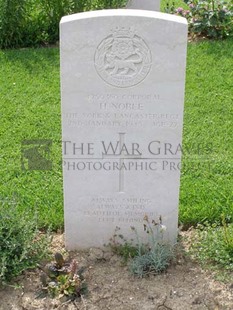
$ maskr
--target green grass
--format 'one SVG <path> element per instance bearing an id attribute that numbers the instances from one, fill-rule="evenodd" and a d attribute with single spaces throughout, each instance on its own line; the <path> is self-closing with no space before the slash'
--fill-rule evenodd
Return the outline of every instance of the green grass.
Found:
<path id="1" fill-rule="evenodd" d="M 205 222 L 203 225 L 198 225 L 196 230 L 194 234 L 192 235 L 190 253 L 205 269 L 209 269 L 214 274 L 215 278 L 221 281 L 232 283 L 233 279 L 233 225 L 229 224 L 227 225 L 223 222 L 221 227 L 214 224 L 211 225 Z"/>
<path id="2" fill-rule="evenodd" d="M 13 205 L 6 209 L 4 205 L 0 206 L 0 258 L 0 287 L 8 282 L 14 277 L 20 274 L 27 269 L 35 268 L 45 260 L 50 257 L 49 247 L 51 242 L 51 237 L 47 234 L 41 234 L 37 226 L 37 214 L 32 215 L 26 210 L 23 212 Z"/>
<path id="3" fill-rule="evenodd" d="M 219 221 L 221 212 L 225 214 L 228 221 L 233 221 L 233 193 L 232 189 L 233 179 L 232 161 L 233 145 L 232 133 L 233 131 L 233 96 L 232 92 L 233 68 L 232 64 L 233 50 L 233 39 L 224 41 L 209 41 L 193 44 L 189 44 L 188 53 L 185 108 L 184 117 L 184 148 L 192 148 L 191 155 L 197 154 L 197 144 L 201 145 L 202 156 L 198 156 L 197 160 L 191 160 L 189 155 L 184 156 L 183 165 L 188 167 L 184 169 L 181 180 L 180 213 L 180 221 L 186 225 L 195 224 L 203 221 L 207 219 L 210 221 Z"/>
<path id="4" fill-rule="evenodd" d="M 59 52 L 57 48 L 28 49 L 1 51 L 0 56 L 1 71 L 0 76 L 0 98 L 1 104 L 0 119 L 1 123 L 0 132 L 0 145 L 1 149 L 0 160 L 0 201 L 6 205 L 16 203 L 20 208 L 33 212 L 37 209 L 39 213 L 39 227 L 47 227 L 50 223 L 54 229 L 63 228 L 63 208 L 61 162 L 61 130 L 60 107 L 59 72 Z M 209 220 L 213 222 L 220 220 L 220 214 L 224 213 L 228 222 L 233 220 L 233 207 L 232 186 L 233 182 L 232 163 L 233 143 L 232 139 L 233 125 L 232 65 L 233 49 L 233 39 L 224 41 L 193 43 L 188 45 L 188 56 L 184 121 L 184 149 L 192 149 L 183 158 L 183 170 L 181 180 L 180 211 L 180 221 L 186 226 Z M 21 169 L 21 143 L 23 139 L 49 139 L 53 141 L 52 151 L 53 169 L 49 171 L 25 171 Z M 195 161 L 189 155 L 197 155 L 197 144 L 202 144 L 201 150 L 204 156 L 198 156 Z M 208 144 L 212 144 L 212 151 L 208 150 Z M 208 170 L 207 162 L 211 163 Z"/>
<path id="5" fill-rule="evenodd" d="M 168 8 L 170 9 L 172 7 L 176 8 L 181 7 L 185 9 L 188 9 L 188 6 L 184 1 L 180 0 L 174 0 L 176 1 L 170 0 L 162 0 L 160 4 L 160 8 L 161 12 L 166 12 L 167 7 Z"/>
<path id="6" fill-rule="evenodd" d="M 0 146 L 1 150 L 0 169 L 1 184 L 0 187 L 0 200 L 4 204 L 10 204 L 13 200 L 22 208 L 34 212 L 35 208 L 39 210 L 39 216 L 40 226 L 48 226 L 50 223 L 54 228 L 58 228 L 63 225 L 62 179 L 61 168 L 61 138 L 59 74 L 59 56 L 57 47 L 47 49 L 28 49 L 5 51 L 0 53 L 1 72 L 0 77 L 1 124 L 0 131 Z M 53 168 L 51 171 L 23 171 L 21 168 L 21 141 L 25 139 L 39 139 L 53 139 L 53 144 L 52 148 Z"/>

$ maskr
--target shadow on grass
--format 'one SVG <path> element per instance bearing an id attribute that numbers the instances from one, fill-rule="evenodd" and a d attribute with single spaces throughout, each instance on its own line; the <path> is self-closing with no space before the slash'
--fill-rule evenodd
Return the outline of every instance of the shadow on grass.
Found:
<path id="1" fill-rule="evenodd" d="M 199 45 L 203 47 L 203 52 L 206 54 L 210 55 L 215 58 L 219 60 L 221 58 L 219 57 L 228 58 L 233 58 L 233 37 L 223 40 L 206 40 L 193 43 L 190 44 L 193 45 Z"/>
<path id="2" fill-rule="evenodd" d="M 14 65 L 23 67 L 26 71 L 35 73 L 38 71 L 44 71 L 48 70 L 51 71 L 51 68 L 59 68 L 59 47 L 50 47 L 48 48 L 28 48 L 9 50 L 5 50 L 1 51 L 0 56 L 0 62 L 1 59 L 10 63 Z"/>

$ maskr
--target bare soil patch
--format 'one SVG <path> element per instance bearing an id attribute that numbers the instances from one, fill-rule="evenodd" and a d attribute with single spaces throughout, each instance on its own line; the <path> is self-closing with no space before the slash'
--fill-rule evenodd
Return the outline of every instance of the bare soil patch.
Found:
<path id="1" fill-rule="evenodd" d="M 87 281 L 89 292 L 88 296 L 83 296 L 80 300 L 64 302 L 58 299 L 52 299 L 48 297 L 38 297 L 41 291 L 40 274 L 41 270 L 28 271 L 18 278 L 16 282 L 21 288 L 15 288 L 10 286 L 0 289 L 0 310 L 16 310 L 53 309 L 72 310 L 76 309 L 83 310 L 162 310 L 170 309 L 175 310 L 185 310 L 194 309 L 203 310 L 207 309 L 214 310 L 226 309 L 233 310 L 233 285 L 221 283 L 215 280 L 211 274 L 203 270 L 194 262 L 186 256 L 180 257 L 177 264 L 170 267 L 166 273 L 161 274 L 142 279 L 136 278 L 128 272 L 128 268 L 122 264 L 122 259 L 107 250 L 92 249 L 89 251 L 71 253 L 72 257 L 76 258 L 80 266 L 86 267 L 85 276 Z M 54 235 L 54 239 L 52 251 L 64 251 L 63 235 Z"/>

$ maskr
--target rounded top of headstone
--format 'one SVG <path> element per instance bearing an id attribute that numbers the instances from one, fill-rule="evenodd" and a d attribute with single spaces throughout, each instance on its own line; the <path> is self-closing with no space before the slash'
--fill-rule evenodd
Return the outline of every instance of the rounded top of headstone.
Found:
<path id="1" fill-rule="evenodd" d="M 143 10 L 125 9 L 114 9 L 112 10 L 102 10 L 86 12 L 69 15 L 62 17 L 61 22 L 59 23 L 64 23 L 73 22 L 77 20 L 89 18 L 108 17 L 113 17 L 118 16 L 127 17 L 141 17 L 154 18 L 168 21 L 180 23 L 185 24 L 187 25 L 187 21 L 186 18 L 170 14 L 152 11 Z"/>

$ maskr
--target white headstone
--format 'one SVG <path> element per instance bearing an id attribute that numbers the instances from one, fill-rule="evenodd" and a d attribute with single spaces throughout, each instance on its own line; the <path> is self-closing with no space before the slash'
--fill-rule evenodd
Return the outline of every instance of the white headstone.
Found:
<path id="1" fill-rule="evenodd" d="M 160 10 L 160 0 L 129 0 L 127 6 L 126 4 L 126 8 L 131 9 L 133 9 L 157 11 L 159 12 Z"/>
<path id="2" fill-rule="evenodd" d="M 145 235 L 142 224 L 145 214 L 151 219 L 157 220 L 162 217 L 163 224 L 167 227 L 166 238 L 173 242 L 177 236 L 181 148 L 186 59 L 187 29 L 186 19 L 171 15 L 148 11 L 122 10 L 105 10 L 107 11 L 89 12 L 63 17 L 61 21 L 61 84 L 62 106 L 63 159 L 65 226 L 66 245 L 68 249 L 87 248 L 91 246 L 103 246 L 112 237 L 115 227 L 120 227 L 123 235 L 127 238 L 134 236 L 129 226 L 134 226 L 141 236 Z"/>

